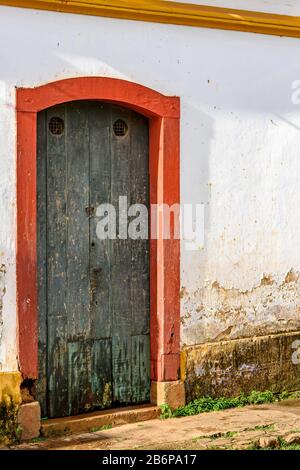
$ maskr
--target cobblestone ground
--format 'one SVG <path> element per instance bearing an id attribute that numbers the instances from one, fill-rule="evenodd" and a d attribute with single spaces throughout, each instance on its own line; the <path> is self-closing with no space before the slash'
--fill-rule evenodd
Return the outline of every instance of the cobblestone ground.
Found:
<path id="1" fill-rule="evenodd" d="M 156 419 L 140 423 L 128 424 L 110 429 L 102 430 L 78 435 L 62 436 L 50 439 L 37 438 L 34 442 L 25 443 L 11 448 L 18 449 L 62 449 L 75 450 L 146 449 L 163 449 L 167 450 L 194 449 L 204 450 L 211 449 L 236 449 L 285 448 L 289 446 L 296 449 L 300 447 L 300 400 L 286 400 L 279 403 L 264 405 L 258 405 L 200 414 L 195 416 L 162 420 Z"/>

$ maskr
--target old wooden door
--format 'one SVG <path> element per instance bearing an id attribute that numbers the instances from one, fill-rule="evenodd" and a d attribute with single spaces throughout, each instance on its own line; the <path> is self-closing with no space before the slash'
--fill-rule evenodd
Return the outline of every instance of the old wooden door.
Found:
<path id="1" fill-rule="evenodd" d="M 53 107 L 39 113 L 37 135 L 37 161 L 38 291 L 39 331 L 39 379 L 37 385 L 37 397 L 41 403 L 43 415 L 50 417 L 69 415 L 119 404 L 149 402 L 150 379 L 149 374 L 149 242 L 144 239 L 99 239 L 96 234 L 97 217 L 96 210 L 100 203 L 111 203 L 118 210 L 119 196 L 128 196 L 128 204 L 142 203 L 148 206 L 148 119 L 134 112 L 102 102 L 79 101 Z"/>

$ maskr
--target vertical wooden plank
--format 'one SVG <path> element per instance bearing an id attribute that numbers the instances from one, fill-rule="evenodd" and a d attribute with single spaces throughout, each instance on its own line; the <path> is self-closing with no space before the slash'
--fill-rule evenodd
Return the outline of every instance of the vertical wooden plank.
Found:
<path id="1" fill-rule="evenodd" d="M 111 347 L 111 338 L 106 340 L 94 340 L 92 344 L 91 353 L 91 384 L 93 400 L 92 405 L 94 409 L 101 409 L 110 407 L 112 403 L 112 386 Z"/>
<path id="2" fill-rule="evenodd" d="M 66 183 L 67 203 L 67 223 L 68 227 L 67 248 L 67 267 L 68 273 L 67 277 L 68 331 L 68 341 L 84 340 L 89 338 L 90 330 L 89 299 L 89 217 L 87 212 L 90 204 L 89 197 L 89 139 L 87 107 L 86 103 L 68 103 L 66 120 L 67 134 L 67 179 Z"/>
<path id="3" fill-rule="evenodd" d="M 48 417 L 60 417 L 69 415 L 69 406 L 68 391 L 69 387 L 68 380 L 68 365 L 67 330 L 67 320 L 66 316 L 52 315 L 48 317 L 48 374 Z"/>
<path id="4" fill-rule="evenodd" d="M 109 248 L 110 242 L 108 239 L 102 240 L 97 237 L 96 232 L 98 218 L 96 218 L 96 211 L 98 206 L 103 203 L 110 203 L 111 170 L 110 147 L 110 106 L 102 103 L 90 103 L 89 108 L 89 141 L 90 163 L 90 305 L 91 327 L 91 337 L 99 339 L 104 338 L 111 338 L 110 292 L 111 279 L 110 278 L 110 269 Z"/>
<path id="5" fill-rule="evenodd" d="M 36 399 L 40 402 L 41 408 L 41 416 L 47 416 L 47 287 L 47 259 L 46 255 L 47 251 L 47 242 L 46 205 L 47 207 L 46 178 L 47 145 L 46 122 L 46 111 L 41 111 L 37 117 L 37 266 L 38 318 L 38 380 L 36 386 Z"/>
<path id="6" fill-rule="evenodd" d="M 110 247 L 111 287 L 111 313 L 113 321 L 112 353 L 113 357 L 112 363 L 113 377 L 113 398 L 116 403 L 130 403 L 132 394 L 131 381 L 131 329 L 132 325 L 131 312 L 130 285 L 130 275 L 128 271 L 131 263 L 131 254 L 130 245 L 126 239 L 111 240 Z M 131 161 L 130 158 L 130 127 L 131 111 L 120 108 L 111 107 L 111 125 L 113 130 L 113 124 L 116 120 L 121 119 L 128 123 L 129 131 L 125 137 L 116 137 L 112 131 L 111 144 L 111 202 L 117 209 L 119 202 L 119 196 L 128 196 L 128 189 L 131 183 L 130 176 Z"/>
<path id="7" fill-rule="evenodd" d="M 137 403 L 149 401 L 150 397 L 150 296 L 149 253 L 149 239 L 137 239 L 135 240 L 129 240 L 132 254 L 130 268 L 131 284 L 132 334 L 132 402 Z M 136 204 L 144 204 L 149 210 L 149 133 L 148 120 L 139 114 L 133 113 L 131 125 L 131 184 L 129 189 L 132 201 Z M 148 225 L 149 223 L 149 212 L 148 214 Z"/>
<path id="8" fill-rule="evenodd" d="M 63 416 L 68 413 L 67 403 L 68 399 L 67 364 L 67 297 L 66 288 L 67 266 L 66 248 L 67 236 L 66 205 L 66 196 L 65 192 L 66 182 L 66 130 L 60 135 L 53 135 L 48 128 L 51 118 L 56 117 L 61 118 L 65 123 L 65 105 L 47 109 L 46 131 L 47 135 L 47 300 L 48 308 L 47 321 L 48 325 L 47 340 L 48 359 L 47 363 L 48 371 L 48 385 L 49 417 Z"/>
<path id="9" fill-rule="evenodd" d="M 132 254 L 130 266 L 131 286 L 132 327 L 132 335 L 144 335 L 150 333 L 150 286 L 149 263 L 149 239 L 137 239 L 135 240 L 130 240 Z M 131 169 L 131 184 L 129 188 L 131 200 L 136 204 L 144 204 L 149 210 L 149 152 L 148 145 L 149 135 L 148 120 L 137 113 L 133 113 L 132 117 L 131 132 L 131 158 L 132 162 Z M 148 215 L 148 234 L 150 229 L 149 224 L 149 212 Z"/>
<path id="10" fill-rule="evenodd" d="M 112 367 L 111 334 L 110 295 L 110 287 L 111 281 L 110 277 L 109 246 L 110 242 L 108 239 L 102 240 L 96 236 L 96 227 L 98 220 L 95 216 L 97 208 L 100 204 L 110 202 L 111 167 L 110 152 L 110 110 L 108 105 L 101 103 L 95 102 L 89 104 L 89 141 L 90 165 L 90 292 L 91 339 L 92 343 L 91 354 L 91 383 L 93 399 L 92 407 L 101 409 L 111 406 L 112 400 Z"/>
<path id="11" fill-rule="evenodd" d="M 148 334 L 146 335 L 138 335 L 132 336 L 132 403 L 141 403 L 146 402 L 150 400 L 150 338 Z"/>
<path id="12" fill-rule="evenodd" d="M 88 103 L 68 103 L 66 120 L 67 136 L 67 179 L 66 183 L 67 205 L 67 299 L 68 330 L 69 354 L 68 368 L 69 386 L 69 398 L 70 412 L 77 413 L 85 407 L 86 411 L 90 407 L 91 392 L 89 386 L 90 368 L 89 351 L 85 343 L 90 337 L 90 296 L 89 289 L 90 285 L 89 248 L 90 243 L 89 234 L 89 144 L 88 113 Z"/>
<path id="13" fill-rule="evenodd" d="M 88 371 L 90 371 L 91 365 L 91 361 L 89 343 L 82 341 L 68 342 L 68 384 L 69 406 L 69 414 L 78 414 L 84 412 L 90 411 L 92 407 L 92 394 Z"/>

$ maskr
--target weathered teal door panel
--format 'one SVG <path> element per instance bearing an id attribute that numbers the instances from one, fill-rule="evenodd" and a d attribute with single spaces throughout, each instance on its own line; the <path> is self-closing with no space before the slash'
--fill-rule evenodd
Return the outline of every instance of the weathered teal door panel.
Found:
<path id="1" fill-rule="evenodd" d="M 113 204 L 118 214 L 119 196 L 126 196 L 129 204 L 148 204 L 149 195 L 148 170 L 148 122 L 146 118 L 129 110 L 99 102 L 81 101 L 57 106 L 39 113 L 37 131 L 37 203 L 39 346 L 39 379 L 36 389 L 43 415 L 50 417 L 69 415 L 119 404 L 149 402 L 150 377 L 149 312 L 149 244 L 147 239 L 123 239 L 122 233 L 114 239 L 99 239 L 95 230 L 99 220 L 96 215 L 97 207 L 103 203 Z"/>

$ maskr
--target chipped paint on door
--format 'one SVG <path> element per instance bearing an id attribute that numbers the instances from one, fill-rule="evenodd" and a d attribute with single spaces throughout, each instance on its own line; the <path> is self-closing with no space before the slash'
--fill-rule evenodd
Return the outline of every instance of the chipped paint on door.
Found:
<path id="1" fill-rule="evenodd" d="M 100 240 L 96 235 L 96 207 L 102 203 L 110 203 L 117 207 L 118 197 L 126 195 L 129 203 L 148 204 L 148 119 L 130 110 L 98 102 L 82 101 L 57 106 L 38 113 L 38 268 L 39 342 L 39 378 L 37 389 L 43 413 L 49 417 L 62 416 L 109 407 L 113 404 L 129 404 L 149 401 L 150 377 L 149 312 L 149 248 L 147 240 L 110 239 Z M 121 120 L 128 126 L 125 135 L 116 130 L 116 123 Z"/>

